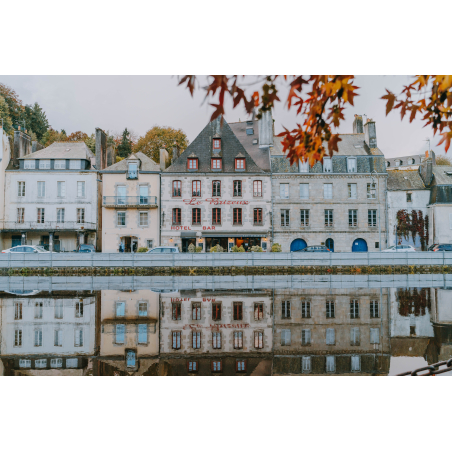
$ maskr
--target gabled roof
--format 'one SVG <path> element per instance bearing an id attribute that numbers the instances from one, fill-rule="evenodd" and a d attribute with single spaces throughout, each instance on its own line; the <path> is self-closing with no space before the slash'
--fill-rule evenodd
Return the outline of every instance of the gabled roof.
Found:
<path id="1" fill-rule="evenodd" d="M 427 190 L 421 177 L 418 170 L 394 170 L 388 172 L 387 186 L 389 191 L 404 190 Z"/>
<path id="2" fill-rule="evenodd" d="M 84 142 L 54 142 L 49 146 L 36 152 L 19 158 L 22 159 L 81 159 L 89 160 L 95 156 L 91 150 L 87 146 Z"/>
<path id="3" fill-rule="evenodd" d="M 136 154 L 131 154 L 126 158 L 106 168 L 102 172 L 112 172 L 110 171 L 119 172 L 128 172 L 128 160 L 132 159 L 137 159 L 142 163 L 138 170 L 142 172 L 146 171 L 159 172 L 161 167 L 151 159 L 141 152 L 134 153 Z"/>
<path id="4" fill-rule="evenodd" d="M 222 173 L 235 172 L 235 158 L 241 153 L 244 157 L 246 161 L 246 168 L 244 172 L 265 172 L 256 163 L 235 135 L 227 122 L 223 118 L 223 122 L 221 125 L 221 117 L 207 124 L 205 127 L 195 139 L 179 157 L 175 160 L 173 164 L 166 169 L 165 172 L 188 172 L 187 167 L 187 158 L 195 155 L 198 159 L 198 173 L 208 173 L 213 172 L 217 174 Z M 221 136 L 222 166 L 222 172 L 212 171 L 211 167 L 212 147 L 212 139 L 218 132 Z"/>
<path id="5" fill-rule="evenodd" d="M 452 166 L 438 165 L 432 167 L 432 170 L 434 178 L 434 183 L 437 185 L 452 185 Z M 449 174 L 446 173 L 451 173 Z"/>

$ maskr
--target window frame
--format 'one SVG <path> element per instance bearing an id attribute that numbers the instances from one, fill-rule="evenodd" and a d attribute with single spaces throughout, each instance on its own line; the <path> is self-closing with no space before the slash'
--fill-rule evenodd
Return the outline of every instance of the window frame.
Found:
<path id="1" fill-rule="evenodd" d="M 172 331 L 172 349 L 175 350 L 180 350 L 181 348 L 181 331 Z"/>
<path id="2" fill-rule="evenodd" d="M 335 302 L 332 300 L 327 300 L 325 305 L 326 307 L 326 318 L 335 318 Z"/>
<path id="3" fill-rule="evenodd" d="M 357 194 L 358 190 L 357 183 L 349 183 L 348 186 L 348 199 L 357 199 Z M 354 194 L 352 188 L 352 187 L 354 187 Z"/>
<path id="4" fill-rule="evenodd" d="M 256 226 L 262 225 L 263 223 L 263 219 L 262 208 L 254 208 L 253 211 L 253 224 Z"/>
<path id="5" fill-rule="evenodd" d="M 311 301 L 307 300 L 302 300 L 301 303 L 302 318 L 311 318 L 312 316 L 312 310 Z"/>
<path id="6" fill-rule="evenodd" d="M 197 171 L 199 167 L 199 165 L 198 158 L 194 157 L 190 157 L 188 158 L 187 159 L 187 169 L 190 171 Z"/>
<path id="7" fill-rule="evenodd" d="M 182 309 L 181 311 L 182 304 L 179 302 L 172 302 L 171 304 L 171 308 L 172 318 L 171 316 L 172 321 L 178 321 L 182 319 Z"/>
<path id="8" fill-rule="evenodd" d="M 215 207 L 213 208 L 212 209 L 212 225 L 219 225 L 221 226 L 222 215 L 221 214 L 221 208 Z"/>
<path id="9" fill-rule="evenodd" d="M 192 225 L 201 225 L 201 208 L 195 207 L 193 208 L 192 209 Z"/>
<path id="10" fill-rule="evenodd" d="M 77 181 L 77 198 L 86 198 L 86 182 L 84 181 Z"/>
<path id="11" fill-rule="evenodd" d="M 281 227 L 290 227 L 290 209 L 282 209 L 280 210 L 281 220 Z"/>
<path id="12" fill-rule="evenodd" d="M 260 330 L 256 331 L 254 331 L 254 348 L 257 349 L 263 349 L 264 347 L 264 332 Z"/>
<path id="13" fill-rule="evenodd" d="M 310 209 L 300 209 L 300 227 L 309 227 L 310 213 Z"/>
<path id="14" fill-rule="evenodd" d="M 263 196 L 262 181 L 263 180 L 254 180 L 253 183 L 253 197 L 261 197 Z"/>
<path id="15" fill-rule="evenodd" d="M 233 208 L 233 225 L 240 225 L 240 227 L 243 223 L 242 222 L 242 208 Z"/>
<path id="16" fill-rule="evenodd" d="M 212 157 L 211 160 L 211 170 L 216 171 L 221 171 L 222 169 L 222 158 L 218 157 Z"/>
<path id="17" fill-rule="evenodd" d="M 324 211 L 325 227 L 333 227 L 334 223 L 334 216 L 333 209 L 325 209 Z"/>
<path id="18" fill-rule="evenodd" d="M 358 210 L 356 209 L 350 209 L 348 210 L 349 222 L 349 227 L 358 227 Z"/>
<path id="19" fill-rule="evenodd" d="M 235 158 L 235 171 L 245 171 L 246 169 L 246 159 L 243 157 L 238 157 L 240 158 Z"/>
<path id="20" fill-rule="evenodd" d="M 242 187 L 242 180 L 233 180 L 233 197 L 242 197 L 243 192 Z"/>
<path id="21" fill-rule="evenodd" d="M 45 208 L 37 208 L 37 223 L 40 224 L 44 224 L 45 222 Z"/>
<path id="22" fill-rule="evenodd" d="M 351 299 L 350 302 L 350 319 L 359 319 L 360 317 L 359 300 L 357 299 Z"/>
<path id="23" fill-rule="evenodd" d="M 235 350 L 239 350 L 243 349 L 243 331 L 234 331 L 233 334 L 233 349 Z"/>
<path id="24" fill-rule="evenodd" d="M 233 302 L 233 320 L 243 320 L 243 302 Z"/>
<path id="25" fill-rule="evenodd" d="M 221 181 L 219 180 L 213 180 L 212 183 L 212 197 L 221 197 Z"/>
<path id="26" fill-rule="evenodd" d="M 192 320 L 201 320 L 202 316 L 202 306 L 200 302 L 193 302 L 192 305 Z"/>
<path id="27" fill-rule="evenodd" d="M 76 213 L 76 223 L 79 224 L 85 224 L 85 208 L 77 208 Z"/>
<path id="28" fill-rule="evenodd" d="M 377 209 L 368 209 L 368 227 L 376 227 L 377 225 Z"/>
<path id="29" fill-rule="evenodd" d="M 173 208 L 172 211 L 172 225 L 181 225 L 181 208 Z"/>
<path id="30" fill-rule="evenodd" d="M 215 321 L 220 321 L 222 316 L 221 317 L 222 305 L 221 303 L 213 303 L 211 304 L 212 310 L 212 320 Z"/>
<path id="31" fill-rule="evenodd" d="M 45 181 L 37 181 L 37 197 L 40 198 L 45 198 L 46 196 L 46 185 Z"/>
<path id="32" fill-rule="evenodd" d="M 25 209 L 24 207 L 20 207 L 18 208 L 17 209 L 17 218 L 16 220 L 18 224 L 24 224 L 25 213 Z"/>
<path id="33" fill-rule="evenodd" d="M 291 317 L 291 301 L 289 300 L 283 300 L 281 304 L 281 318 L 284 319 L 290 319 Z"/>
<path id="34" fill-rule="evenodd" d="M 175 198 L 180 198 L 182 195 L 182 181 L 180 180 L 173 180 L 172 183 L 172 197 Z"/>
<path id="35" fill-rule="evenodd" d="M 264 303 L 254 303 L 254 320 L 256 321 L 263 320 L 264 316 Z M 257 316 L 256 314 L 257 312 Z"/>
<path id="36" fill-rule="evenodd" d="M 202 188 L 201 180 L 192 180 L 192 197 L 202 197 L 202 191 L 201 186 Z"/>
<path id="37" fill-rule="evenodd" d="M 18 181 L 18 185 L 17 192 L 18 197 L 25 197 L 26 195 L 26 181 Z"/>
<path id="38" fill-rule="evenodd" d="M 324 183 L 323 185 L 324 187 L 323 199 L 333 199 L 333 183 Z"/>
<path id="39" fill-rule="evenodd" d="M 126 211 L 116 211 L 116 226 L 119 227 L 125 227 L 126 225 Z M 122 218 L 124 219 L 124 224 L 120 224 L 119 219 Z"/>
<path id="40" fill-rule="evenodd" d="M 222 335 L 220 331 L 212 331 L 212 348 L 216 350 L 218 350 L 222 348 Z"/>
<path id="41" fill-rule="evenodd" d="M 202 345 L 202 338 L 201 331 L 192 331 L 192 344 L 191 344 L 193 349 L 197 350 L 201 349 Z"/>

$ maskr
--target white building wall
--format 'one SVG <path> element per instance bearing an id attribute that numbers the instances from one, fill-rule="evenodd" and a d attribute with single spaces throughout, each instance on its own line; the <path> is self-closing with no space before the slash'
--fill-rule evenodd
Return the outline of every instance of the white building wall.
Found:
<path id="1" fill-rule="evenodd" d="M 5 187 L 5 171 L 11 157 L 11 151 L 8 137 L 0 125 L 0 228 L 3 224 L 5 212 L 5 195 L 4 191 Z M 2 234 L 0 234 L 0 248 L 3 249 L 3 239 Z"/>
<path id="2" fill-rule="evenodd" d="M 433 232 L 432 237 L 432 243 L 448 243 L 452 243 L 452 205 L 448 204 L 438 204 L 429 206 L 429 215 L 431 216 L 430 221 L 430 230 Z"/>

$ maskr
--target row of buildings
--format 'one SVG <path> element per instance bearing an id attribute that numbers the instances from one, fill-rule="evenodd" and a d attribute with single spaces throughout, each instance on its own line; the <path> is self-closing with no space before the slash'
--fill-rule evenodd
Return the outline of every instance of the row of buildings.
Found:
<path id="1" fill-rule="evenodd" d="M 116 163 L 114 149 L 107 147 L 106 136 L 101 129 L 96 129 L 96 150 L 95 154 L 82 142 L 57 142 L 42 150 L 22 131 L 16 131 L 13 147 L 0 129 L 1 147 L 0 184 L 2 192 L 0 204 L 0 245 L 3 249 L 20 244 L 42 245 L 54 251 L 73 251 L 79 244 L 90 243 L 103 252 L 134 252 L 143 247 L 150 248 L 160 245 L 177 246 L 185 253 L 192 243 L 206 253 L 217 244 L 228 252 L 235 246 L 243 246 L 248 252 L 254 244 L 269 252 L 273 243 L 281 244 L 282 251 L 297 251 L 309 245 L 323 244 L 334 251 L 380 251 L 396 243 L 411 243 L 418 249 L 426 249 L 431 243 L 452 243 L 452 167 L 435 165 L 434 152 L 402 159 L 385 159 L 383 152 L 377 147 L 376 123 L 356 114 L 352 134 L 340 134 L 339 152 L 312 166 L 301 161 L 292 165 L 282 152 L 281 139 L 275 136 L 271 111 L 260 119 L 228 124 L 222 117 L 210 122 L 183 152 L 174 149 L 171 163 L 165 150 L 161 149 L 159 165 L 142 153 L 135 153 Z M 407 235 L 405 222 L 417 233 Z"/>
<path id="2" fill-rule="evenodd" d="M 329 374 L 388 375 L 419 367 L 423 360 L 430 364 L 449 358 L 452 352 L 452 315 L 449 289 L 397 289 L 364 288 L 360 289 L 202 290 L 180 290 L 168 293 L 160 293 L 149 290 L 103 290 L 95 293 L 89 290 L 48 292 L 32 291 L 0 292 L 0 375 L 280 375 L 293 374 L 322 375 Z"/>

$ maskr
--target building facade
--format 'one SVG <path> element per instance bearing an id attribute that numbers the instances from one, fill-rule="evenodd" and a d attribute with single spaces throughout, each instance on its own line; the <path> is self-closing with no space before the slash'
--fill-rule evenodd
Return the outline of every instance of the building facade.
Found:
<path id="1" fill-rule="evenodd" d="M 363 126 L 362 117 L 355 115 L 354 134 L 340 134 L 339 151 L 330 158 L 325 156 L 322 162 L 317 162 L 312 168 L 307 161 L 291 165 L 289 161 L 276 145 L 273 149 L 271 157 L 273 204 L 273 242 L 280 244 L 283 252 L 298 251 L 309 245 L 325 245 L 333 251 L 379 251 L 386 248 L 386 220 L 385 209 L 386 181 L 387 177 L 384 156 L 377 146 L 375 122 L 369 121 Z"/>

